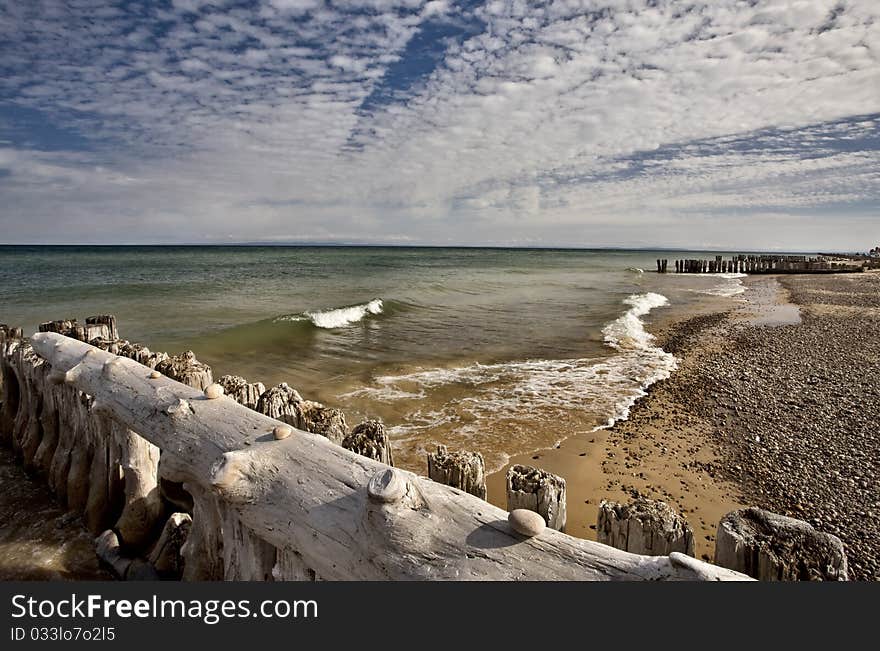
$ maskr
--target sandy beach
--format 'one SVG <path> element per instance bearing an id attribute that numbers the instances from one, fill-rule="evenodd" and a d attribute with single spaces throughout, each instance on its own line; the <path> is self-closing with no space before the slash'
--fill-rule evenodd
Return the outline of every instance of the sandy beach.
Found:
<path id="1" fill-rule="evenodd" d="M 880 273 L 820 276 L 753 276 L 743 280 L 748 290 L 733 303 L 729 299 L 707 300 L 682 317 L 671 310 L 648 325 L 660 346 L 678 358 L 678 369 L 668 379 L 655 383 L 632 408 L 628 419 L 608 428 L 567 438 L 558 447 L 513 457 L 510 462 L 537 466 L 566 477 L 568 494 L 568 534 L 594 540 L 598 503 L 603 499 L 625 501 L 638 495 L 664 500 L 687 517 L 695 533 L 697 557 L 712 560 L 717 523 L 725 513 L 750 504 L 809 521 L 821 530 L 839 535 L 846 545 L 852 579 L 878 579 L 880 496 L 877 485 L 880 444 L 877 428 L 880 416 Z M 92 543 L 75 518 L 65 516 L 46 490 L 27 479 L 6 450 L 0 460 L 5 485 L 16 487 L 0 498 L 0 522 L 7 534 L 0 542 L 0 576 L 7 578 L 95 578 L 103 575 L 91 553 Z M 489 500 L 505 508 L 503 470 L 488 477 Z M 29 525 L 18 507 L 39 504 L 40 516 Z"/>
<path id="2" fill-rule="evenodd" d="M 735 309 L 700 315 L 656 328 L 657 342 L 679 359 L 680 367 L 669 379 L 657 382 L 633 408 L 628 419 L 607 430 L 566 440 L 559 448 L 512 460 L 541 466 L 568 478 L 569 533 L 594 539 L 598 501 L 605 499 L 622 501 L 637 494 L 666 501 L 686 516 L 695 530 L 698 557 L 712 559 L 717 522 L 726 512 L 749 504 L 808 521 L 821 530 L 840 536 L 847 548 L 851 579 L 878 579 L 880 512 L 877 471 L 880 448 L 880 390 L 876 381 L 880 367 L 880 274 L 868 273 L 845 275 L 757 277 L 746 278 L 747 291 Z M 490 500 L 503 494 L 503 472 L 489 479 Z"/>

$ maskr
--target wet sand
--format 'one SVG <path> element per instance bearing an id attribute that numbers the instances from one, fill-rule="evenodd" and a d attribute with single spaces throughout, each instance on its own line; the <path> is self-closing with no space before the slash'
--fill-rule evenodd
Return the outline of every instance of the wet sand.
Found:
<path id="1" fill-rule="evenodd" d="M 565 440 L 556 448 L 513 457 L 510 462 L 537 466 L 564 477 L 566 481 L 568 514 L 566 532 L 575 536 L 594 540 L 599 503 L 604 499 L 625 502 L 638 495 L 663 500 L 687 517 L 694 530 L 696 555 L 705 559 L 712 559 L 717 522 L 727 512 L 744 506 L 736 486 L 708 471 L 720 458 L 711 438 L 711 424 L 691 412 L 678 393 L 679 381 L 707 355 L 718 349 L 717 343 L 703 339 L 697 347 L 697 336 L 709 327 L 725 321 L 732 307 L 731 300 L 708 301 L 683 323 L 670 316 L 647 326 L 657 337 L 657 344 L 677 356 L 680 368 L 668 379 L 655 383 L 631 409 L 628 420 L 618 422 L 612 427 L 578 435 Z M 505 468 L 487 478 L 489 501 L 505 509 Z"/>
<path id="2" fill-rule="evenodd" d="M 28 477 L 9 449 L 0 447 L 0 486 L 4 487 L 0 495 L 0 580 L 109 580 L 114 578 L 100 566 L 95 551 L 93 539 L 83 527 L 79 518 L 59 506 L 49 490 L 41 481 Z"/>
<path id="3" fill-rule="evenodd" d="M 744 280 L 748 290 L 731 309 L 710 310 L 677 323 L 653 324 L 658 344 L 679 358 L 679 368 L 670 378 L 656 383 L 632 409 L 629 419 L 609 429 L 564 441 L 560 448 L 517 458 L 512 461 L 540 466 L 567 478 L 570 534 L 594 539 L 598 501 L 605 499 L 623 501 L 636 494 L 666 501 L 686 516 L 695 530 L 697 556 L 711 560 L 718 519 L 729 511 L 750 504 L 803 520 L 842 539 L 849 559 L 851 579 L 868 580 L 880 578 L 880 468 L 880 388 L 880 273 L 839 275 L 754 276 Z M 502 471 L 489 478 L 489 500 L 504 506 L 504 477 Z"/>
<path id="4" fill-rule="evenodd" d="M 567 486 L 568 534 L 594 540 L 599 503 L 604 499 L 625 502 L 639 495 L 665 501 L 686 517 L 694 530 L 696 556 L 711 561 L 718 521 L 728 512 L 748 505 L 749 501 L 736 483 L 725 479 L 716 469 L 724 463 L 712 420 L 692 408 L 690 396 L 704 389 L 691 381 L 708 358 L 723 354 L 730 345 L 727 330 L 735 324 L 769 325 L 800 322 L 799 311 L 773 276 L 743 279 L 748 291 L 734 299 L 707 301 L 690 312 L 686 319 L 670 310 L 665 318 L 646 325 L 657 338 L 656 343 L 676 356 L 680 366 L 669 379 L 653 384 L 631 410 L 628 419 L 609 428 L 568 438 L 557 448 L 514 457 L 510 462 L 535 465 L 565 477 Z M 488 477 L 489 501 L 505 508 L 505 469 Z"/>
<path id="5" fill-rule="evenodd" d="M 880 446 L 876 424 L 880 421 L 880 273 L 844 276 L 755 276 L 743 280 L 749 291 L 735 299 L 708 300 L 683 320 L 672 310 L 660 312 L 646 324 L 661 347 L 677 356 L 680 368 L 667 379 L 654 384 L 632 408 L 628 419 L 607 429 L 580 433 L 563 441 L 557 448 L 516 456 L 510 462 L 539 466 L 567 478 L 569 534 L 594 540 L 598 503 L 603 499 L 625 501 L 638 494 L 665 501 L 686 516 L 694 529 L 697 557 L 712 559 L 717 522 L 726 512 L 752 504 L 805 520 L 842 538 L 847 548 L 852 578 L 877 578 L 880 534 L 880 496 L 877 483 Z M 11 487 L 0 498 L 0 579 L 108 578 L 95 560 L 91 537 L 54 502 L 47 488 L 27 477 L 7 450 L 0 450 L 0 485 Z M 504 469 L 488 477 L 489 501 L 505 508 Z"/>

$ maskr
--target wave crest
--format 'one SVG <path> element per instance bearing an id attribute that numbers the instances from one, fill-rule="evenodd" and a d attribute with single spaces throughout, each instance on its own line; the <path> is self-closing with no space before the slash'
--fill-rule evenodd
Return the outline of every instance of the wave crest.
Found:
<path id="1" fill-rule="evenodd" d="M 529 360 L 490 364 L 476 363 L 458 367 L 428 369 L 407 373 L 374 377 L 374 385 L 345 394 L 341 398 L 363 397 L 388 403 L 403 400 L 425 399 L 431 391 L 443 391 L 447 402 L 429 411 L 417 409 L 391 430 L 397 441 L 416 440 L 442 426 L 452 427 L 457 439 L 484 438 L 491 435 L 481 423 L 502 419 L 514 426 L 518 422 L 527 423 L 529 428 L 557 423 L 574 409 L 600 415 L 601 428 L 628 417 L 630 408 L 652 383 L 667 377 L 678 366 L 674 355 L 652 344 L 654 338 L 644 328 L 641 318 L 653 309 L 669 304 L 666 297 L 655 293 L 630 295 L 624 302 L 629 308 L 622 316 L 608 324 L 603 331 L 606 343 L 617 352 L 606 359 Z M 506 461 L 504 456 L 489 463 L 491 471 L 498 470 Z M 496 445 L 511 452 L 524 452 L 508 449 L 513 441 L 507 440 Z"/>
<path id="2" fill-rule="evenodd" d="M 366 303 L 362 304 L 319 311 L 306 311 L 299 314 L 282 316 L 275 319 L 275 321 L 290 321 L 294 322 L 309 321 L 317 328 L 331 329 L 340 328 L 360 321 L 368 315 L 377 315 L 383 313 L 383 299 L 374 299 Z"/>

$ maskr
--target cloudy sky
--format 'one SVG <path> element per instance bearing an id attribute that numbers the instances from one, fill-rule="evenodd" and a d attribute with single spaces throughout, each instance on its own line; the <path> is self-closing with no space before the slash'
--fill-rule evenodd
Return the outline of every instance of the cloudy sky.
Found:
<path id="1" fill-rule="evenodd" d="M 880 3 L 876 0 L 602 0 L 457 2 L 453 0 L 164 0 L 153 2 L 78 0 L 0 0 L 0 243 L 328 242 L 604 246 L 677 246 L 781 249 L 865 249 L 880 242 Z"/>

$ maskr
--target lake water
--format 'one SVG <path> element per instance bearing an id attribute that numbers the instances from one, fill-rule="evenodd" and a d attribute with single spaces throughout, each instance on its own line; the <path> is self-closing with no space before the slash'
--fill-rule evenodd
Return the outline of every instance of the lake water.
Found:
<path id="1" fill-rule="evenodd" d="M 684 314 L 696 302 L 716 296 L 734 296 L 743 289 L 736 277 L 656 275 L 656 258 L 709 256 L 684 252 L 345 247 L 0 247 L 0 321 L 34 332 L 41 321 L 106 313 L 117 314 L 121 336 L 173 354 L 190 348 L 219 374 L 236 374 L 271 385 L 286 380 L 305 397 L 344 409 L 350 426 L 367 417 L 383 419 L 392 433 L 398 465 L 424 473 L 424 453 L 438 443 L 484 453 L 490 471 L 502 467 L 509 455 L 538 449 L 621 418 L 645 388 L 675 369 L 675 358 L 654 346 L 644 324 L 674 314 Z"/>

